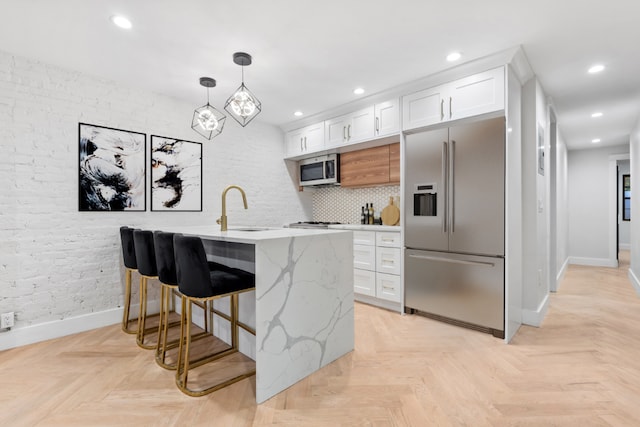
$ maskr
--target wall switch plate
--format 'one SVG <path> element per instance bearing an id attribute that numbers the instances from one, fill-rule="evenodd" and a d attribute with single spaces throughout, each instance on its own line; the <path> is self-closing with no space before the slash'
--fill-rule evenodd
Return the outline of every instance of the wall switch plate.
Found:
<path id="1" fill-rule="evenodd" d="M 0 327 L 1 329 L 5 329 L 10 328 L 14 326 L 14 312 L 7 312 L 9 313 L 4 313 L 0 314 Z"/>

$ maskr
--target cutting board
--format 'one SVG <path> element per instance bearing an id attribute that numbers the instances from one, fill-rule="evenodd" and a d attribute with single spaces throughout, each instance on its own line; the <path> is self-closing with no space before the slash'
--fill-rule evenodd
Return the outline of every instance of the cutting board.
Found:
<path id="1" fill-rule="evenodd" d="M 397 206 L 394 205 L 393 197 L 390 197 L 389 205 L 384 208 L 381 213 L 381 217 L 383 225 L 394 225 L 398 224 L 400 217 L 400 212 Z"/>

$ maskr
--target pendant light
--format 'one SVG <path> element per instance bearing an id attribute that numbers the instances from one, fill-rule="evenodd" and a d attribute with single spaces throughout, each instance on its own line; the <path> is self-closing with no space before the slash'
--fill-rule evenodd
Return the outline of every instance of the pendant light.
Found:
<path id="1" fill-rule="evenodd" d="M 234 63 L 242 67 L 242 83 L 232 96 L 227 99 L 224 109 L 243 127 L 247 125 L 254 118 L 261 112 L 261 103 L 244 84 L 244 66 L 252 64 L 252 57 L 247 53 L 241 52 L 237 52 L 232 55 Z"/>
<path id="2" fill-rule="evenodd" d="M 217 136 L 222 132 L 226 118 L 226 116 L 218 110 L 209 104 L 209 88 L 216 87 L 216 80 L 210 77 L 201 77 L 199 81 L 201 85 L 207 88 L 207 104 L 195 109 L 191 127 L 197 132 L 209 140 Z"/>

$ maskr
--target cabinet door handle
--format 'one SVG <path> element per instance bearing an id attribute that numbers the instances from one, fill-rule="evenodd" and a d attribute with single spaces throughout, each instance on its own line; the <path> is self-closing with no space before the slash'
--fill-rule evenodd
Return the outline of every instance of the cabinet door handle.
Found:
<path id="1" fill-rule="evenodd" d="M 442 99 L 441 102 L 441 120 L 445 119 L 444 118 L 444 99 Z"/>
<path id="2" fill-rule="evenodd" d="M 351 136 L 351 126 L 349 123 L 347 131 L 347 140 L 350 140 Z"/>
<path id="3" fill-rule="evenodd" d="M 300 140 L 300 151 L 304 151 L 303 144 L 303 137 L 301 137 Z"/>
<path id="4" fill-rule="evenodd" d="M 375 127 L 376 133 L 380 134 L 379 133 L 379 117 L 376 117 L 375 120 Z"/>
<path id="5" fill-rule="evenodd" d="M 449 117 L 452 118 L 452 97 L 450 97 L 449 100 Z"/>
<path id="6" fill-rule="evenodd" d="M 343 126 L 343 141 L 346 141 L 347 139 L 346 133 L 347 131 L 347 127 L 345 126 Z"/>
<path id="7" fill-rule="evenodd" d="M 305 135 L 304 140 L 304 147 L 306 151 L 308 149 L 307 144 L 307 138 Z"/>

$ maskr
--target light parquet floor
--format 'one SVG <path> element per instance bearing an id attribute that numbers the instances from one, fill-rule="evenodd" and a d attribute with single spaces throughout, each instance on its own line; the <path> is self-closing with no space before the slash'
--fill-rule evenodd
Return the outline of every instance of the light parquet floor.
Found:
<path id="1" fill-rule="evenodd" d="M 405 316 L 361 304 L 356 305 L 356 350 L 261 405 L 255 403 L 255 378 L 243 381 L 203 398 L 190 398 L 176 389 L 172 372 L 156 366 L 151 352 L 137 348 L 134 336 L 124 334 L 116 325 L 54 340 L 0 352 L 0 426 L 332 426 L 640 426 L 640 299 L 627 279 L 628 253 L 624 253 L 620 269 L 570 266 L 557 294 L 551 294 L 550 308 L 541 328 L 523 326 L 510 345 L 488 335 L 415 316 Z"/>

